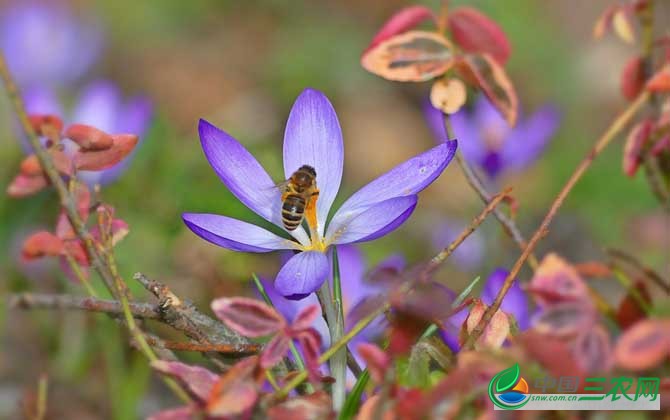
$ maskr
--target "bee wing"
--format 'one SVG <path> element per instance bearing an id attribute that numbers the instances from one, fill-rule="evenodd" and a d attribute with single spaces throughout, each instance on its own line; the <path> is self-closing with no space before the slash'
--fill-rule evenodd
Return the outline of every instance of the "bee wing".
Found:
<path id="1" fill-rule="evenodd" d="M 290 182 L 290 180 L 286 180 L 278 183 L 270 187 L 267 187 L 266 190 L 278 190 L 282 193 L 284 193 L 286 190 Z"/>

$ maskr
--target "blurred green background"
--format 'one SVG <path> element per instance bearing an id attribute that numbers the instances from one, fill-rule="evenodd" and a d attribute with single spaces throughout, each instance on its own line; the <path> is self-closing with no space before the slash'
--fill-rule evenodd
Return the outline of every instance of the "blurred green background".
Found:
<path id="1" fill-rule="evenodd" d="M 139 270 L 170 285 L 175 291 L 206 308 L 213 297 L 235 293 L 247 293 L 251 271 L 273 278 L 279 266 L 277 256 L 234 253 L 206 243 L 187 230 L 179 217 L 185 211 L 218 213 L 255 221 L 255 217 L 226 190 L 205 160 L 197 135 L 197 122 L 202 116 L 227 131 L 248 147 L 276 180 L 281 178 L 281 148 L 284 124 L 293 101 L 305 86 L 320 89 L 333 101 L 344 133 L 345 151 L 344 181 L 337 204 L 369 180 L 434 143 L 419 108 L 431 85 L 391 83 L 368 73 L 359 66 L 359 56 L 377 30 L 394 11 L 409 4 L 401 1 L 335 2 L 279 1 L 122 1 L 72 2 L 75 11 L 96 16 L 106 35 L 106 48 L 101 60 L 81 84 L 101 76 L 117 82 L 127 95 L 145 92 L 157 106 L 153 124 L 129 170 L 120 180 L 104 189 L 103 196 L 130 225 L 130 234 L 116 249 L 123 277 L 129 280 Z M 602 130 L 625 105 L 618 88 L 619 70 L 636 49 L 610 37 L 598 42 L 591 39 L 592 23 L 609 1 L 546 1 L 521 0 L 491 1 L 451 2 L 475 6 L 500 23 L 509 36 L 514 51 L 507 67 L 527 114 L 548 101 L 557 105 L 562 113 L 562 127 L 541 159 L 526 172 L 500 180 L 491 190 L 512 185 L 519 204 L 518 225 L 530 237 L 555 195 Z M 127 348 L 127 338 L 117 325 L 103 316 L 0 310 L 0 417 L 14 417 L 19 401 L 35 389 L 39 374 L 46 371 L 51 377 L 50 412 L 56 418 L 134 418 L 170 404 L 161 384 L 151 377 L 143 359 Z M 597 161 L 569 197 L 538 254 L 553 249 L 576 263 L 603 257 L 602 248 L 612 246 L 631 251 L 661 272 L 668 273 L 668 226 L 642 174 L 631 180 L 621 170 L 622 141 L 615 142 Z M 25 200 L 0 198 L 0 294 L 4 297 L 18 291 L 83 293 L 59 274 L 55 263 L 30 267 L 17 263 L 21 241 L 32 231 L 53 226 L 57 213 L 55 193 L 46 191 Z M 465 183 L 455 163 L 421 195 L 418 210 L 402 228 L 387 237 L 361 246 L 371 265 L 392 253 L 403 253 L 411 263 L 427 260 L 435 251 L 431 246 L 430 229 L 443 218 L 467 221 L 479 213 L 483 205 Z M 486 254 L 477 269 L 466 272 L 448 263 L 438 276 L 457 291 L 476 275 L 486 276 L 495 266 L 509 267 L 519 253 L 492 219 L 482 226 Z M 15 174 L 23 153 L 16 140 L 5 98 L 0 99 L 0 182 L 5 189 Z M 135 295 L 150 299 L 137 285 L 131 284 Z M 422 2 L 437 9 L 439 1 Z"/>

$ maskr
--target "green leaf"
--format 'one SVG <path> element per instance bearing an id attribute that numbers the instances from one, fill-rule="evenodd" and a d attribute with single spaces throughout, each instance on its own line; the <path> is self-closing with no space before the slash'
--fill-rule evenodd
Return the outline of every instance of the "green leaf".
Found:
<path id="1" fill-rule="evenodd" d="M 494 380 L 498 379 L 495 384 L 496 392 L 500 393 L 508 390 L 514 387 L 517 383 L 519 379 L 520 375 L 520 369 L 518 363 L 511 367 L 502 371 L 495 376 Z"/>
<path id="2" fill-rule="evenodd" d="M 359 377 L 354 386 L 349 394 L 339 415 L 338 420 L 348 420 L 355 417 L 360 405 L 362 394 L 368 383 L 370 378 L 369 372 L 366 368 Z"/>

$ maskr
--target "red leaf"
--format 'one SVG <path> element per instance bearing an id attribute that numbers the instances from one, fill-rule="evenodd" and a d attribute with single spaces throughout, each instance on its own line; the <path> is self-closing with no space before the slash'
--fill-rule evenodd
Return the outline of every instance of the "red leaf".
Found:
<path id="1" fill-rule="evenodd" d="M 419 82 L 429 80 L 443 74 L 453 66 L 454 62 L 450 46 L 446 38 L 436 33 L 421 31 L 410 31 L 390 38 L 382 42 L 365 53 L 361 59 L 362 66 L 370 72 L 388 80 L 408 82 Z"/>
<path id="2" fill-rule="evenodd" d="M 46 256 L 56 256 L 60 255 L 64 248 L 64 244 L 58 237 L 51 233 L 46 231 L 42 231 L 34 234 L 29 237 L 24 241 L 22 249 L 22 255 L 25 259 L 30 260 L 40 258 Z"/>
<path id="3" fill-rule="evenodd" d="M 137 135 L 125 134 L 113 135 L 114 142 L 112 146 L 105 150 L 93 150 L 89 151 L 81 150 L 74 155 L 74 162 L 78 170 L 89 170 L 94 171 L 106 169 L 118 163 L 130 153 L 137 143 L 138 139 Z"/>
<path id="4" fill-rule="evenodd" d="M 589 373 L 607 372 L 611 368 L 612 362 L 612 348 L 608 332 L 601 325 L 597 325 L 593 328 L 585 329 L 577 338 L 575 342 L 574 354 L 580 368 Z"/>
<path id="5" fill-rule="evenodd" d="M 212 416 L 231 417 L 239 415 L 244 413 L 251 409 L 258 399 L 258 391 L 256 383 L 254 381 L 254 375 L 257 371 L 258 363 L 258 357 L 253 356 L 238 362 L 229 369 L 216 383 L 207 399 L 206 412 Z"/>
<path id="6" fill-rule="evenodd" d="M 61 211 L 57 220 L 56 227 L 56 235 L 60 238 L 64 240 L 69 240 L 76 239 L 76 234 L 65 212 Z"/>
<path id="7" fill-rule="evenodd" d="M 659 71 L 651 77 L 647 83 L 646 87 L 650 92 L 657 93 L 670 93 L 670 66 L 666 65 Z"/>
<path id="8" fill-rule="evenodd" d="M 202 367 L 189 365 L 178 362 L 174 362 L 162 360 L 156 360 L 151 363 L 151 367 L 162 373 L 173 377 L 186 386 L 189 392 L 200 401 L 206 401 L 219 379 L 217 375 Z"/>
<path id="9" fill-rule="evenodd" d="M 278 405 L 273 406 L 269 409 L 267 414 L 269 419 L 274 420 L 283 420 L 287 419 L 296 420 L 323 419 L 334 418 L 332 410 L 331 400 L 328 394 L 323 391 L 317 391 L 307 396 L 292 398 Z"/>
<path id="10" fill-rule="evenodd" d="M 260 364 L 262 368 L 271 368 L 284 357 L 289 349 L 290 342 L 290 338 L 278 333 L 275 337 L 266 344 L 260 357 Z"/>
<path id="11" fill-rule="evenodd" d="M 390 366 L 391 362 L 389 355 L 374 344 L 362 343 L 358 345 L 357 349 L 360 356 L 365 362 L 367 368 L 373 380 L 378 384 L 383 383 L 384 377 Z"/>
<path id="12" fill-rule="evenodd" d="M 644 60 L 639 56 L 637 57 L 633 57 L 627 61 L 622 72 L 620 84 L 622 93 L 627 100 L 631 101 L 637 97 L 644 87 L 645 81 Z"/>
<path id="13" fill-rule="evenodd" d="M 516 123 L 518 112 L 518 99 L 513 85 L 503 67 L 498 64 L 489 54 L 469 54 L 462 57 L 458 60 L 457 68 L 464 78 L 479 87 L 508 123 L 513 127 Z"/>
<path id="14" fill-rule="evenodd" d="M 634 125 L 630 131 L 625 143 L 624 147 L 622 163 L 624 173 L 630 177 L 634 176 L 643 160 L 642 150 L 644 149 L 651 135 L 655 125 L 652 119 L 646 118 Z"/>
<path id="15" fill-rule="evenodd" d="M 382 42 L 396 35 L 412 29 L 422 22 L 429 19 L 436 23 L 437 18 L 431 10 L 423 6 L 409 6 L 398 11 L 387 21 L 374 37 L 372 41 L 363 54 Z"/>
<path id="16" fill-rule="evenodd" d="M 77 239 L 78 240 L 64 240 L 64 248 L 65 252 L 74 258 L 76 262 L 83 266 L 89 266 L 90 262 L 86 251 L 81 241 Z"/>
<path id="17" fill-rule="evenodd" d="M 313 304 L 305 308 L 298 313 L 292 323 L 291 329 L 295 331 L 299 331 L 311 327 L 315 319 L 320 315 L 321 311 L 319 305 Z"/>
<path id="18" fill-rule="evenodd" d="M 589 298 L 588 288 L 574 267 L 555 253 L 551 253 L 543 258 L 531 281 L 528 291 L 534 294 L 538 303 L 543 306 L 562 301 L 579 300 L 585 300 Z"/>
<path id="19" fill-rule="evenodd" d="M 72 163 L 69 157 L 62 151 L 53 148 L 48 150 L 48 152 L 51 156 L 54 165 L 59 172 L 66 175 L 70 175 L 72 172 Z M 32 154 L 27 157 L 21 162 L 20 169 L 21 173 L 28 176 L 35 176 L 45 174 L 36 155 Z"/>
<path id="20" fill-rule="evenodd" d="M 28 117 L 33 129 L 37 135 L 41 136 L 45 135 L 45 128 L 50 127 L 60 133 L 63 128 L 63 122 L 58 116 L 45 114 L 33 114 Z"/>
<path id="21" fill-rule="evenodd" d="M 510 55 L 511 47 L 509 42 L 504 32 L 496 22 L 472 7 L 459 7 L 450 12 L 448 20 L 449 26 L 453 39 L 458 46 L 465 51 L 469 53 L 488 53 L 501 65 L 505 65 Z"/>
<path id="22" fill-rule="evenodd" d="M 259 301 L 253 299 L 240 297 L 224 298 L 217 299 L 212 302 L 211 306 L 216 316 L 226 323 L 228 326 L 244 336 L 252 338 L 266 336 L 278 332 L 286 327 L 286 322 L 275 309 Z"/>
<path id="23" fill-rule="evenodd" d="M 624 330 L 628 328 L 637 322 L 647 317 L 645 310 L 641 307 L 637 300 L 633 297 L 632 292 L 629 292 L 623 299 L 620 304 L 616 316 L 618 325 Z M 642 300 L 648 304 L 651 304 L 651 298 L 645 284 L 641 281 L 637 281 L 634 286 Z"/>
<path id="24" fill-rule="evenodd" d="M 548 306 L 543 311 L 538 318 L 535 324 L 535 328 L 539 333 L 554 335 L 560 337 L 572 336 L 582 330 L 590 328 L 595 323 L 596 317 L 593 307 L 587 304 L 583 301 L 567 301 Z"/>
<path id="25" fill-rule="evenodd" d="M 48 183 L 46 178 L 42 175 L 34 176 L 27 176 L 19 173 L 13 180 L 7 188 L 7 193 L 9 196 L 18 198 L 32 195 L 38 192 L 47 186 Z"/>
<path id="26" fill-rule="evenodd" d="M 416 342 L 416 340 L 429 324 L 424 319 L 419 319 L 399 313 L 392 319 L 388 350 L 391 356 L 406 354 Z"/>
<path id="27" fill-rule="evenodd" d="M 579 275 L 586 277 L 593 278 L 604 278 L 612 276 L 612 272 L 611 268 L 607 265 L 603 263 L 596 261 L 590 261 L 582 263 L 576 264 L 575 263 L 574 267 Z"/>
<path id="28" fill-rule="evenodd" d="M 111 148 L 114 143 L 114 139 L 108 134 L 103 131 L 91 126 L 83 124 L 72 124 L 65 130 L 65 136 L 76 143 L 85 151 L 96 151 L 105 150 Z"/>
<path id="29" fill-rule="evenodd" d="M 319 369 L 319 356 L 321 345 L 321 336 L 314 328 L 310 328 L 300 333 L 297 338 L 302 350 L 308 372 L 311 380 L 314 382 L 318 381 L 321 375 Z"/>
<path id="30" fill-rule="evenodd" d="M 573 353 L 568 347 L 564 340 L 557 337 L 539 333 L 533 330 L 529 330 L 516 337 L 516 340 L 521 343 L 530 360 L 535 360 L 547 369 L 552 376 L 584 376 L 584 373 L 578 365 L 574 357 Z"/>
<path id="31" fill-rule="evenodd" d="M 663 137 L 656 142 L 651 149 L 650 152 L 653 156 L 657 156 L 666 151 L 670 152 L 670 135 Z"/>
<path id="32" fill-rule="evenodd" d="M 670 354 L 670 320 L 661 320 L 657 319 L 653 320 L 648 319 L 639 322 L 625 332 L 619 339 L 615 348 L 615 359 L 618 366 L 625 369 L 636 371 L 643 371 L 657 366 L 665 360 Z"/>

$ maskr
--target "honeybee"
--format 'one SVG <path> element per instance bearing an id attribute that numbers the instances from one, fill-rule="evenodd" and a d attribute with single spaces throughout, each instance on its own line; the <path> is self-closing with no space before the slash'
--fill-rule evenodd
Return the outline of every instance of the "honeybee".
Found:
<path id="1" fill-rule="evenodd" d="M 316 184 L 316 172 L 313 167 L 306 165 L 302 165 L 299 169 L 292 174 L 289 179 L 278 185 L 282 193 L 282 221 L 285 228 L 289 231 L 293 231 L 301 224 L 305 214 L 305 210 L 312 199 L 316 199 L 319 194 Z"/>

